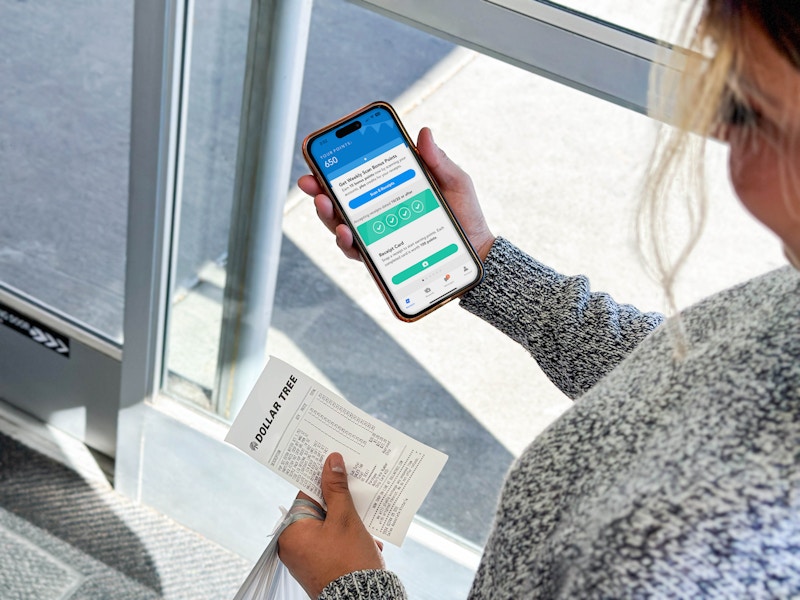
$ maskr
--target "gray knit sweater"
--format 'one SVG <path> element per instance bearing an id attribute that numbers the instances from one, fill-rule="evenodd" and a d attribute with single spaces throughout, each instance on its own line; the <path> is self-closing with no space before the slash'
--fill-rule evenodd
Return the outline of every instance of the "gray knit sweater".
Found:
<path id="1" fill-rule="evenodd" d="M 596 598 L 695 597 L 747 598 L 800 596 L 800 273 L 786 267 L 716 295 L 683 312 L 682 319 L 689 345 L 685 358 L 675 359 L 670 336 L 659 315 L 616 304 L 608 295 L 591 293 L 585 277 L 563 277 L 499 238 L 487 258 L 485 282 L 462 298 L 461 305 L 498 328 L 528 349 L 551 380 L 577 402 L 532 443 L 510 469 L 500 500 L 496 517 L 471 593 L 470 598 Z M 405 593 L 392 572 L 364 571 L 331 582 L 320 598 L 404 598 Z"/>

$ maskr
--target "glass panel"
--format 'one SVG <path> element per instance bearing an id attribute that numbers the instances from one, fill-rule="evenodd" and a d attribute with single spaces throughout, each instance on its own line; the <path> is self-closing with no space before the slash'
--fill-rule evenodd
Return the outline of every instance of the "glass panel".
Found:
<path id="1" fill-rule="evenodd" d="M 133 6 L 131 2 L 119 3 L 95 0 L 68 4 L 51 0 L 34 3 L 0 0 L 0 51 L 5 58 L 0 83 L 0 180 L 3 184 L 0 224 L 0 281 L 118 343 L 122 341 L 124 274 L 126 240 Z"/>
<path id="2" fill-rule="evenodd" d="M 441 146 L 472 175 L 492 228 L 563 272 L 589 274 L 595 288 L 648 310 L 661 308 L 661 292 L 644 274 L 633 239 L 632 221 L 646 156 L 652 142 L 653 124 L 646 117 L 423 34 L 338 0 L 315 2 L 293 177 L 306 171 L 298 149 L 303 135 L 375 99 L 392 100 L 413 136 L 423 125 L 431 125 Z M 318 220 L 311 202 L 291 186 L 287 194 L 278 286 L 267 350 L 319 379 L 358 406 L 451 457 L 420 515 L 473 547 L 485 543 L 499 490 L 507 467 L 526 445 L 570 404 L 517 344 L 452 304 L 410 326 L 393 318 L 362 264 L 344 259 Z M 182 291 L 174 296 L 169 345 L 170 392 L 183 397 L 194 395 L 201 406 L 210 406 L 224 280 L 225 219 L 230 206 L 238 110 L 248 4 L 197 7 L 194 38 L 213 50 L 202 66 L 194 53 L 189 101 L 181 234 L 191 218 L 221 239 L 206 240 L 202 253 L 183 245 Z M 723 166 L 712 183 L 713 214 L 699 259 L 688 268 L 678 295 L 683 304 L 781 262 L 779 249 L 732 201 Z M 724 164 L 724 149 L 717 146 L 713 160 Z M 187 193 L 191 168 L 196 178 L 192 195 Z"/>
<path id="3" fill-rule="evenodd" d="M 168 389 L 205 409 L 211 410 L 222 314 L 222 297 L 225 285 L 225 265 L 234 189 L 235 170 L 246 57 L 250 1 L 203 0 L 193 3 L 193 16 L 187 20 L 191 45 L 186 54 L 188 96 L 184 94 L 185 128 L 179 177 L 180 202 L 176 266 L 172 276 L 173 296 L 167 347 Z"/>
<path id="4" fill-rule="evenodd" d="M 214 0 L 195 3 L 192 24 L 186 115 L 180 216 L 175 287 L 167 347 L 168 389 L 206 409 L 212 409 L 225 276 L 225 266 L 234 184 L 250 2 Z M 399 97 L 452 49 L 449 44 L 339 0 L 328 0 L 314 3 L 297 143 L 293 159 L 292 182 L 306 170 L 299 146 L 305 133 L 374 99 Z M 351 40 L 337 52 L 330 52 L 331 38 Z M 349 73 L 352 77 L 342 78 L 339 73 Z"/>

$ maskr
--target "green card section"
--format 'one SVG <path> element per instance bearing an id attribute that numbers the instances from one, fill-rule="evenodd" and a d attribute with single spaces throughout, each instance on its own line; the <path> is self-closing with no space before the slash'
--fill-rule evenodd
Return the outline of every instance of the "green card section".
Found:
<path id="1" fill-rule="evenodd" d="M 428 189 L 396 205 L 372 219 L 358 226 L 357 230 L 367 246 L 383 238 L 428 213 L 438 208 L 439 205 L 431 190 Z"/>
<path id="2" fill-rule="evenodd" d="M 424 259 L 392 277 L 392 281 L 396 286 L 417 274 L 443 260 L 458 251 L 458 247 L 455 243 L 450 245 Z"/>

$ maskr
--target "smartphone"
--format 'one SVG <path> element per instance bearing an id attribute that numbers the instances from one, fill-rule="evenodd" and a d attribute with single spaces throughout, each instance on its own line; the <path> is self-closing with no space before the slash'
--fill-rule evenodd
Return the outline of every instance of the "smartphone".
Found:
<path id="1" fill-rule="evenodd" d="M 386 102 L 375 102 L 307 136 L 303 143 L 303 154 L 316 178 L 333 201 L 340 215 L 351 229 L 362 257 L 395 315 L 405 321 L 417 320 L 478 284 L 484 275 L 482 263 L 453 214 L 392 107 Z"/>

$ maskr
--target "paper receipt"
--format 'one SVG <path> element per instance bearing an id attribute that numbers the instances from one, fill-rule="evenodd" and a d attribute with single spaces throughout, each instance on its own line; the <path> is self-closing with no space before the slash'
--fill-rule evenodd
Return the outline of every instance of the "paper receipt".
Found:
<path id="1" fill-rule="evenodd" d="M 342 453 L 348 473 L 349 487 L 357 510 L 370 533 L 397 546 L 401 545 L 414 516 L 447 461 L 446 455 L 419 442 L 362 411 L 284 361 L 271 357 L 224 439 L 251 456 L 316 500 L 324 505 L 320 485 L 323 463 L 331 452 Z"/>

